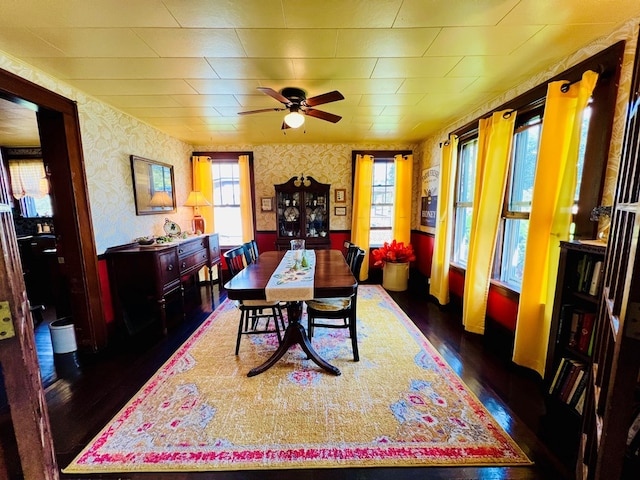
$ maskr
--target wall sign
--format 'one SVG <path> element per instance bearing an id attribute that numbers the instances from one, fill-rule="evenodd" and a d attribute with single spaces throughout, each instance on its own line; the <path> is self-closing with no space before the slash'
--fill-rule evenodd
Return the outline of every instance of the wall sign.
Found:
<path id="1" fill-rule="evenodd" d="M 437 211 L 438 185 L 439 183 L 439 166 L 437 166 L 422 170 L 422 184 L 421 221 L 421 225 L 429 227 L 436 227 Z"/>

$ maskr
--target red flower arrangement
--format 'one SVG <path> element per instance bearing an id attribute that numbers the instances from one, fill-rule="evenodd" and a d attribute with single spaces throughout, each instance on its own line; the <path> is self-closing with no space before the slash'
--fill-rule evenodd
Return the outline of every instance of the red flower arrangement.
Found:
<path id="1" fill-rule="evenodd" d="M 411 244 L 404 245 L 404 242 L 397 242 L 394 239 L 391 243 L 385 242 L 381 248 L 373 250 L 372 253 L 375 261 L 373 266 L 384 266 L 385 262 L 397 263 L 410 262 L 415 260 L 416 258 Z"/>

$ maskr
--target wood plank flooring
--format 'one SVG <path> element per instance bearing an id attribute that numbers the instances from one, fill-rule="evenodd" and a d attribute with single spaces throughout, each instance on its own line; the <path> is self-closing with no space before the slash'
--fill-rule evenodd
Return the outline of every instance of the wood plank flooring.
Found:
<path id="1" fill-rule="evenodd" d="M 551 439 L 559 437 L 546 416 L 542 385 L 536 376 L 512 364 L 499 345 L 487 338 L 465 333 L 461 327 L 459 314 L 437 307 L 423 292 L 390 293 L 474 393 L 499 421 L 536 464 L 530 467 L 484 468 L 454 467 L 338 469 L 224 472 L 75 475 L 61 475 L 62 479 L 84 480 L 107 479 L 135 480 L 139 479 L 178 480 L 211 479 L 219 480 L 260 479 L 333 480 L 337 478 L 349 480 L 416 479 L 425 480 L 493 480 L 504 479 L 523 480 L 572 479 L 571 455 L 566 455 L 561 445 L 553 451 L 545 443 L 552 445 Z M 132 339 L 97 355 L 80 357 L 81 368 L 57 374 L 51 352 L 43 349 L 40 359 L 57 455 L 60 467 L 66 466 L 197 327 L 226 296 L 215 286 L 212 293 L 207 286 L 201 288 L 202 308 L 193 308 L 186 321 L 174 320 L 169 337 L 164 338 L 158 333 Z M 16 452 L 11 443 L 12 434 L 7 413 L 0 412 L 0 446 L 9 460 Z M 36 330 L 37 342 L 46 343 L 46 321 Z M 22 478 L 16 466 L 9 465 L 11 480 Z"/>

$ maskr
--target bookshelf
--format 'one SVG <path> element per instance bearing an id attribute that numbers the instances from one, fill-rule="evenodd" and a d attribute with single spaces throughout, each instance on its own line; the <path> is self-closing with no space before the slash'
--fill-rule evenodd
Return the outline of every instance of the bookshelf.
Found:
<path id="1" fill-rule="evenodd" d="M 545 381 L 547 392 L 547 420 L 551 423 L 562 426 L 562 435 L 555 439 L 560 444 L 575 446 L 565 450 L 568 454 L 567 463 L 574 464 L 578 457 L 582 419 L 590 375 L 591 361 L 594 345 L 594 327 L 603 280 L 603 268 L 606 248 L 604 243 L 595 241 L 561 242 L 559 266 L 549 340 Z"/>
<path id="2" fill-rule="evenodd" d="M 640 473 L 640 247 L 638 242 L 640 227 L 640 184 L 638 180 L 640 161 L 638 150 L 640 143 L 640 112 L 637 107 L 640 96 L 640 43 L 637 43 L 622 153 L 618 171 L 610 234 L 606 254 L 602 295 L 596 320 L 595 341 L 584 409 L 578 461 L 576 465 L 576 478 L 582 480 L 639 479 Z"/>

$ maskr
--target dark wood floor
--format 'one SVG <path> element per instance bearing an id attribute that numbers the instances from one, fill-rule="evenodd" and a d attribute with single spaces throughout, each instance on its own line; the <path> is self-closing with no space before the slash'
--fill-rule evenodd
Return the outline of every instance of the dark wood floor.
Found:
<path id="1" fill-rule="evenodd" d="M 536 376 L 512 364 L 498 335 L 479 336 L 466 333 L 461 328 L 459 314 L 435 306 L 424 293 L 407 292 L 391 293 L 394 298 L 475 394 L 536 464 L 531 467 L 492 468 L 389 468 L 222 472 L 212 473 L 62 475 L 63 479 L 85 480 L 96 479 L 148 479 L 171 480 L 208 479 L 230 480 L 243 479 L 357 479 L 361 480 L 402 479 L 492 480 L 505 479 L 523 480 L 572 479 L 571 457 L 564 450 L 563 435 L 546 414 L 542 385 Z M 193 308 L 186 322 L 174 320 L 169 337 L 152 334 L 121 343 L 96 356 L 80 356 L 80 368 L 64 368 L 59 372 L 46 345 L 49 336 L 45 322 L 36 332 L 37 342 L 45 345 L 39 352 L 48 405 L 57 456 L 60 467 L 66 466 L 166 360 L 224 298 L 224 291 L 219 292 L 217 285 L 212 291 L 207 287 L 202 288 L 202 308 Z M 6 411 L 0 414 L 0 446 L 8 457 L 15 453 L 10 441 L 10 424 Z M 11 478 L 20 479 L 21 475 L 16 473 Z"/>

